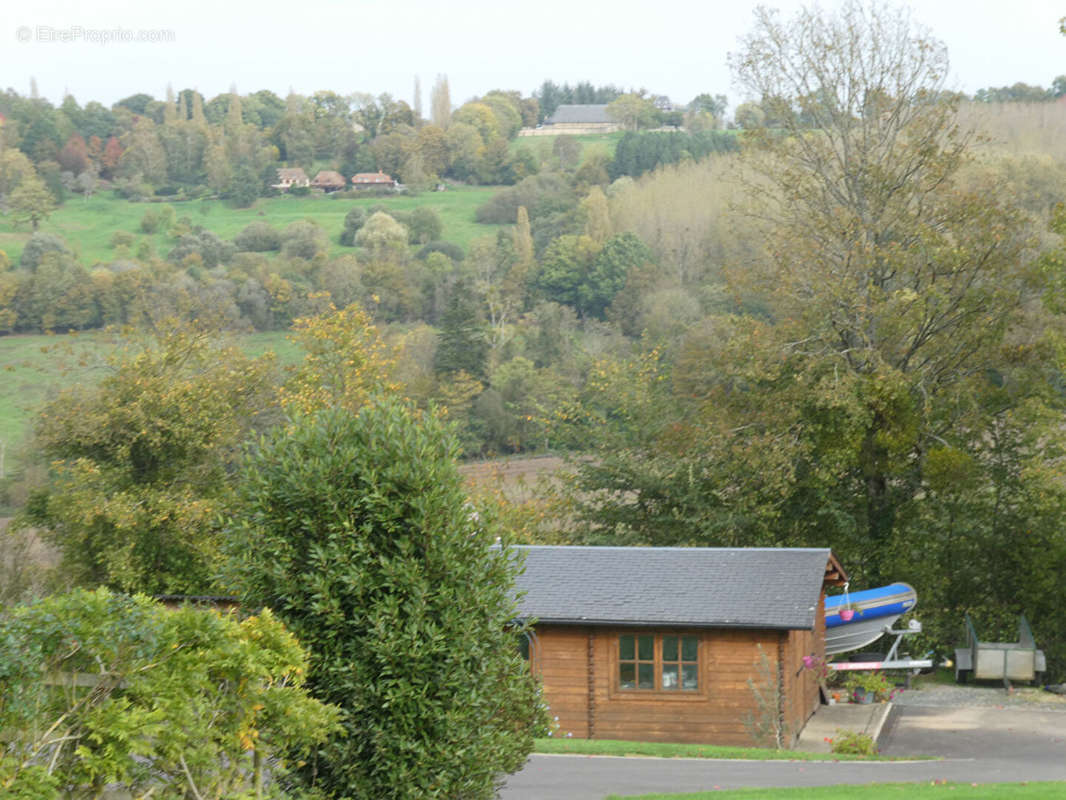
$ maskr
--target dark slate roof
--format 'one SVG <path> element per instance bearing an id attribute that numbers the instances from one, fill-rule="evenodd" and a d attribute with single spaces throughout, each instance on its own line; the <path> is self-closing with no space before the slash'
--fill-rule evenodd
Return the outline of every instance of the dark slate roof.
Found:
<path id="1" fill-rule="evenodd" d="M 607 115 L 607 104 L 595 105 L 559 105 L 555 111 L 546 121 L 549 124 L 567 123 L 572 124 L 611 123 L 616 122 Z"/>
<path id="2" fill-rule="evenodd" d="M 520 593 L 519 616 L 545 623 L 596 625 L 640 625 L 777 629 L 813 629 L 818 603 L 831 553 L 828 548 L 680 548 L 523 546 L 513 548 L 525 555 L 523 572 L 515 582 Z"/>

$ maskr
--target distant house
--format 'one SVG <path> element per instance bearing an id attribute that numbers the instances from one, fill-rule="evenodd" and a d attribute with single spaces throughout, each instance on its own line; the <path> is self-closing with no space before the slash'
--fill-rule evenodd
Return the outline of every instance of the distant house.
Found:
<path id="1" fill-rule="evenodd" d="M 279 168 L 277 171 L 277 183 L 272 185 L 272 187 L 281 191 L 286 191 L 290 188 L 295 187 L 306 187 L 310 185 L 310 180 L 303 169 L 298 168 Z"/>
<path id="2" fill-rule="evenodd" d="M 351 181 L 353 188 L 358 189 L 366 189 L 395 188 L 397 184 L 395 180 L 385 173 L 379 171 L 375 173 L 359 173 L 352 176 Z"/>
<path id="3" fill-rule="evenodd" d="M 344 177 L 338 172 L 330 170 L 323 170 L 318 173 L 310 183 L 311 187 L 321 189 L 328 192 L 346 188 L 347 182 Z"/>
<path id="4" fill-rule="evenodd" d="M 621 129 L 620 125 L 607 114 L 607 104 L 591 104 L 589 105 L 559 105 L 551 116 L 546 119 L 544 125 L 551 128 L 554 133 L 584 133 L 613 132 Z"/>
<path id="5" fill-rule="evenodd" d="M 784 724 L 784 745 L 791 746 L 820 701 L 818 670 L 805 668 L 804 657 L 816 665 L 825 654 L 825 587 L 841 585 L 848 578 L 830 550 L 809 548 L 688 548 L 527 546 L 513 548 L 524 556 L 524 571 L 517 579 L 519 617 L 536 621 L 527 649 L 532 670 L 540 676 L 545 700 L 563 735 L 584 738 L 753 745 L 752 722 L 768 715 Z M 770 707 L 760 707 L 749 681 L 761 689 Z"/>

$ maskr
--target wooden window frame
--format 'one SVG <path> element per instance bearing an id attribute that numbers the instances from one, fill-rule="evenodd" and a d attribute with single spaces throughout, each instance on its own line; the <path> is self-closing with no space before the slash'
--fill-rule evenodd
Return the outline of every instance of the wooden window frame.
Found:
<path id="1" fill-rule="evenodd" d="M 706 648 L 701 631 L 656 629 L 651 630 L 619 630 L 612 633 L 610 666 L 611 674 L 609 695 L 613 699 L 638 700 L 642 699 L 688 701 L 706 699 L 708 677 L 705 670 Z M 681 664 L 696 664 L 698 685 L 695 690 L 661 688 L 663 659 L 662 654 L 662 641 L 665 636 L 678 636 L 678 660 L 664 663 L 678 665 L 679 682 L 682 674 Z M 653 689 L 622 688 L 620 671 L 622 663 L 649 663 L 639 658 L 639 642 L 636 637 L 653 636 Z M 697 644 L 697 658 L 695 662 L 679 659 L 682 654 L 682 637 L 694 637 Z M 634 636 L 634 659 L 621 659 L 620 641 L 622 636 Z M 639 668 L 634 675 L 639 682 Z"/>

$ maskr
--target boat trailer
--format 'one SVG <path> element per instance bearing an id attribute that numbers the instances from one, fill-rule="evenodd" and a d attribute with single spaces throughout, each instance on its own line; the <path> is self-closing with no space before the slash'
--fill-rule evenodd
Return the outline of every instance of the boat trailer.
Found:
<path id="1" fill-rule="evenodd" d="M 826 666 L 835 671 L 908 670 L 907 678 L 921 670 L 933 667 L 932 659 L 914 659 L 899 655 L 900 644 L 905 637 L 922 632 L 921 622 L 911 619 L 906 628 L 897 630 L 892 627 L 901 616 L 914 608 L 917 602 L 917 592 L 908 584 L 901 582 L 849 594 L 846 583 L 844 594 L 826 598 L 825 603 L 826 637 L 826 655 L 830 656 L 862 649 L 885 635 L 894 636 L 895 640 L 884 658 L 875 659 L 829 662 Z"/>
<path id="2" fill-rule="evenodd" d="M 890 625 L 885 625 L 882 629 L 880 635 L 888 635 L 896 637 L 889 651 L 882 660 L 862 661 L 830 662 L 826 665 L 832 670 L 838 672 L 855 671 L 894 670 L 906 670 L 908 686 L 910 676 L 918 674 L 919 670 L 933 668 L 933 661 L 929 659 L 915 659 L 899 655 L 899 646 L 905 636 L 916 634 L 922 632 L 922 624 L 917 620 L 911 619 L 908 624 L 906 629 L 900 630 L 893 629 Z"/>

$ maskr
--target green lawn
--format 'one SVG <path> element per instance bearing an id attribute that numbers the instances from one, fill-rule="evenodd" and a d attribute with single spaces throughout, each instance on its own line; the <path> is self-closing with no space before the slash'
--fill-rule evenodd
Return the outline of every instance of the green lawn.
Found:
<path id="1" fill-rule="evenodd" d="M 541 738 L 535 740 L 535 752 L 541 753 L 562 754 L 678 758 L 820 761 L 877 761 L 900 760 L 886 757 L 846 755 L 762 748 L 731 747 L 695 744 L 649 743 L 609 740 L 591 740 L 567 738 Z"/>
<path id="2" fill-rule="evenodd" d="M 1038 783 L 973 784 L 965 783 L 913 783 L 846 785 L 826 787 L 774 789 L 758 788 L 678 794 L 650 794 L 635 796 L 625 796 L 625 800 L 748 800 L 752 798 L 771 800 L 924 800 L 931 798 L 958 798 L 962 800 L 1012 800 L 1016 798 L 1053 800 L 1066 797 L 1066 783 Z M 622 800 L 622 796 L 610 795 L 606 800 Z"/>
<path id="3" fill-rule="evenodd" d="M 98 381 L 108 370 L 108 357 L 118 345 L 118 337 L 105 331 L 68 335 L 21 335 L 0 337 L 0 441 L 5 449 L 5 471 L 9 476 L 18 470 L 21 450 L 35 414 L 42 403 L 67 386 Z M 245 335 L 238 338 L 238 342 L 251 356 L 274 350 L 283 366 L 296 363 L 301 357 L 299 348 L 286 338 L 287 332 L 266 332 Z"/>
<path id="4" fill-rule="evenodd" d="M 295 221 L 311 218 L 322 226 L 330 238 L 330 255 L 338 255 L 348 250 L 337 243 L 345 214 L 355 205 L 366 206 L 380 204 L 389 209 L 408 210 L 425 205 L 436 210 L 443 222 L 443 238 L 465 247 L 476 237 L 494 234 L 497 226 L 476 223 L 475 210 L 501 188 L 457 186 L 443 192 L 428 192 L 415 196 L 370 197 L 354 199 L 335 199 L 329 195 L 289 196 L 259 199 L 250 209 L 235 209 L 217 201 L 170 202 L 178 218 L 186 216 L 196 225 L 201 225 L 224 239 L 230 239 L 252 221 L 265 221 L 280 229 Z M 163 203 L 133 203 L 117 198 L 110 191 L 86 199 L 71 196 L 41 227 L 41 231 L 62 236 L 86 266 L 113 260 L 116 256 L 110 245 L 111 234 L 120 230 L 136 234 L 134 252 L 142 240 L 148 240 L 157 254 L 164 255 L 173 247 L 173 240 L 163 231 L 150 235 L 140 233 L 139 226 L 145 211 L 162 209 Z M 17 263 L 30 232 L 23 226 L 17 229 L 9 216 L 0 218 L 0 249 L 4 250 L 13 263 Z"/>

